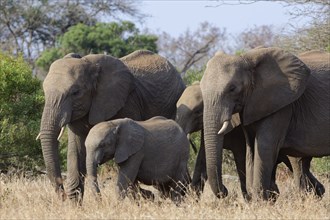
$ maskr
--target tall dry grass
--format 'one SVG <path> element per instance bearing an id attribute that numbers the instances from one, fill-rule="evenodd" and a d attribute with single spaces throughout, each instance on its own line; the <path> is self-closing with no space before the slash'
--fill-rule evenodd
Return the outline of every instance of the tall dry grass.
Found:
<path id="1" fill-rule="evenodd" d="M 164 200 L 156 196 L 155 202 L 143 200 L 134 201 L 127 199 L 118 202 L 115 189 L 116 179 L 116 175 L 112 171 L 110 180 L 106 181 L 106 177 L 100 178 L 102 186 L 102 201 L 98 203 L 93 198 L 90 190 L 87 187 L 82 207 L 78 207 L 72 204 L 67 201 L 63 202 L 59 201 L 47 177 L 41 176 L 34 178 L 14 177 L 10 177 L 3 175 L 0 178 L 0 219 L 330 219 L 330 182 L 328 178 L 324 177 L 318 177 L 320 181 L 326 186 L 326 192 L 322 200 L 315 198 L 311 195 L 298 195 L 294 188 L 293 179 L 288 175 L 278 174 L 278 184 L 281 192 L 280 196 L 275 204 L 264 202 L 256 202 L 246 203 L 243 199 L 239 187 L 238 180 L 228 179 L 224 181 L 229 191 L 229 197 L 220 200 L 215 198 L 207 184 L 206 188 L 198 203 L 195 196 L 190 194 L 180 206 L 177 206 L 169 200 Z"/>

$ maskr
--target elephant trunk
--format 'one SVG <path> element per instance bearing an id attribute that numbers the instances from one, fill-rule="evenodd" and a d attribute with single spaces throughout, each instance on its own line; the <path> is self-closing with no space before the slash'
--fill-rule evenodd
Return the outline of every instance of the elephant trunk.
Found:
<path id="1" fill-rule="evenodd" d="M 204 107 L 204 114 L 203 118 L 204 122 L 204 134 L 205 144 L 206 164 L 208 180 L 212 190 L 215 195 L 219 198 L 226 197 L 228 193 L 226 188 L 222 182 L 222 161 L 223 141 L 224 135 L 222 134 L 219 135 L 218 132 L 220 127 L 219 123 L 220 119 L 218 114 L 215 114 L 213 110 L 211 111 Z"/>
<path id="2" fill-rule="evenodd" d="M 40 136 L 41 143 L 43 155 L 48 176 L 50 180 L 55 186 L 56 192 L 63 189 L 63 182 L 61 174 L 59 157 L 58 142 L 57 138 L 58 138 L 61 128 L 61 127 L 57 121 L 56 116 L 52 113 L 53 111 L 45 106 L 42 117 L 41 121 Z"/>
<path id="3" fill-rule="evenodd" d="M 187 135 L 189 132 L 190 134 L 191 130 L 189 130 L 188 123 L 189 119 L 185 117 L 186 113 L 181 109 L 182 107 L 180 106 L 177 110 L 175 120 Z"/>
<path id="4" fill-rule="evenodd" d="M 65 196 L 64 192 L 63 181 L 61 174 L 59 153 L 58 144 L 58 138 L 62 129 L 66 123 L 67 124 L 69 120 L 71 115 L 66 112 L 62 111 L 57 108 L 55 108 L 46 101 L 42 116 L 40 128 L 40 137 L 43 155 L 48 176 L 50 180 L 55 186 L 55 191 L 63 196 Z M 64 197 L 61 198 L 64 199 Z"/>

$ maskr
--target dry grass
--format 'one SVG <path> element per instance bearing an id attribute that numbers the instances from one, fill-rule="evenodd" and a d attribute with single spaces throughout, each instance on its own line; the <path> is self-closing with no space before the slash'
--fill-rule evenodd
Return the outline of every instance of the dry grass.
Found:
<path id="1" fill-rule="evenodd" d="M 75 206 L 67 202 L 63 202 L 59 201 L 47 178 L 44 175 L 33 179 L 14 177 L 10 179 L 5 176 L 0 176 L 0 219 L 329 219 L 330 215 L 330 182 L 328 178 L 322 177 L 318 177 L 327 189 L 323 199 L 319 199 L 315 198 L 311 195 L 298 195 L 294 189 L 292 177 L 282 175 L 279 178 L 278 184 L 281 191 L 281 195 L 276 203 L 272 204 L 264 202 L 258 202 L 246 203 L 242 198 L 239 188 L 238 182 L 233 180 L 226 180 L 225 183 L 229 190 L 230 195 L 226 198 L 221 200 L 216 199 L 207 185 L 204 193 L 198 203 L 193 195 L 189 195 L 181 205 L 177 206 L 169 200 L 164 200 L 157 197 L 154 202 L 144 200 L 134 201 L 127 199 L 118 202 L 115 191 L 115 176 L 110 180 L 106 182 L 102 188 L 102 202 L 98 203 L 94 200 L 89 189 L 87 189 L 82 207 Z"/>

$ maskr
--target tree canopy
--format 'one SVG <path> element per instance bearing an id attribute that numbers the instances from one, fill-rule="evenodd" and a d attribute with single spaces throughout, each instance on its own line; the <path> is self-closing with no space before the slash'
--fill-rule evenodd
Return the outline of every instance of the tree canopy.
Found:
<path id="1" fill-rule="evenodd" d="M 69 28 L 78 24 L 82 23 L 89 26 L 93 25 L 103 17 L 107 16 L 110 19 L 115 19 L 120 15 L 127 15 L 131 17 L 141 19 L 143 16 L 137 8 L 137 3 L 133 0 L 96 0 L 92 1 L 76 0 L 62 0 L 58 1 L 48 0 L 0 0 L 0 45 L 2 49 L 17 55 L 23 53 L 26 60 L 33 64 L 34 60 L 38 57 L 41 52 L 50 47 L 54 47 L 57 41 L 57 38 L 67 32 Z"/>
<path id="2" fill-rule="evenodd" d="M 57 46 L 44 51 L 38 59 L 36 63 L 46 71 L 52 62 L 68 53 L 73 52 L 78 53 L 81 55 L 86 55 L 90 53 L 103 53 L 118 57 L 124 56 L 138 49 L 146 49 L 157 53 L 157 36 L 145 34 L 140 34 L 140 32 L 132 22 L 122 21 L 123 22 L 100 23 L 90 26 L 83 24 L 78 24 L 72 27 L 61 37 L 59 39 Z"/>

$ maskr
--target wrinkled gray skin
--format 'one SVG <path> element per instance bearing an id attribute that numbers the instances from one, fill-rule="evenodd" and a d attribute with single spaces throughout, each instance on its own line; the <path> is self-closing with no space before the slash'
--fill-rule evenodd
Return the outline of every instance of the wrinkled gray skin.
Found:
<path id="1" fill-rule="evenodd" d="M 205 150 L 204 146 L 203 127 L 203 100 L 199 82 L 196 82 L 185 89 L 177 103 L 177 107 L 176 120 L 186 133 L 190 134 L 194 132 L 201 131 L 201 137 L 200 150 L 197 157 L 192 182 L 192 188 L 195 189 L 198 194 L 204 189 L 204 182 L 207 178 L 206 171 Z M 238 114 L 235 114 L 232 119 L 230 124 L 232 128 L 228 128 L 224 137 L 224 143 L 223 148 L 231 150 L 233 153 L 242 191 L 243 197 L 247 196 L 246 184 L 245 161 L 246 148 L 245 139 L 243 131 Z M 325 191 L 324 187 L 313 175 L 309 170 L 311 158 L 305 159 L 289 157 L 289 158 L 281 154 L 278 158 L 277 163 L 284 162 L 292 172 L 294 170 L 295 185 L 302 190 L 310 191 L 315 189 L 314 193 L 318 196 L 322 196 Z M 278 188 L 275 183 L 276 170 L 276 166 L 274 167 L 272 178 L 272 190 L 279 193 Z"/>
<path id="2" fill-rule="evenodd" d="M 319 157 L 330 155 L 330 137 L 327 132 L 330 128 L 330 94 L 329 90 L 330 82 L 329 53 L 313 52 L 302 55 L 298 58 L 293 55 L 278 48 L 259 48 L 251 50 L 244 54 L 232 56 L 221 53 L 217 53 L 208 63 L 201 82 L 201 87 L 204 105 L 203 118 L 208 180 L 215 195 L 221 197 L 226 191 L 221 179 L 222 154 L 224 133 L 217 134 L 225 122 L 231 120 L 233 114 L 239 113 L 244 129 L 247 145 L 246 169 L 247 177 L 247 188 L 254 198 L 262 197 L 264 199 L 268 199 L 272 196 L 270 192 L 272 171 L 277 159 L 279 151 L 284 154 L 302 158 Z"/>
<path id="3" fill-rule="evenodd" d="M 201 138 L 200 149 L 197 156 L 195 166 L 193 177 L 191 185 L 198 195 L 203 191 L 204 183 L 207 179 L 206 168 L 205 153 L 203 131 L 203 102 L 202 95 L 199 83 L 195 83 L 192 85 L 187 87 L 181 96 L 177 103 L 176 122 L 182 127 L 186 134 L 190 134 L 194 132 L 201 131 Z M 243 194 L 243 197 L 246 197 L 247 193 L 245 182 L 245 141 L 244 134 L 240 125 L 239 117 L 233 117 L 231 123 L 231 130 L 226 133 L 226 137 L 224 141 L 224 148 L 232 151 L 234 155 L 234 158 L 238 174 L 240 181 L 241 190 Z"/>
<path id="4" fill-rule="evenodd" d="M 112 159 L 119 165 L 119 170 L 117 186 L 120 194 L 120 198 L 124 198 L 128 193 L 130 188 L 134 190 L 139 189 L 138 182 L 148 185 L 152 185 L 159 189 L 163 196 L 172 198 L 172 200 L 177 201 L 184 195 L 186 188 L 190 182 L 189 172 L 187 166 L 189 155 L 189 142 L 185 134 L 181 128 L 175 121 L 158 116 L 145 121 L 134 121 L 128 118 L 102 122 L 94 126 L 90 131 L 86 139 L 86 146 L 87 156 L 86 160 L 87 170 L 87 176 L 91 179 L 93 191 L 97 196 L 100 192 L 97 181 L 97 166 L 106 162 Z M 148 198 L 153 197 L 151 192 L 146 190 L 141 190 L 142 195 Z"/>
<path id="5" fill-rule="evenodd" d="M 183 81 L 173 66 L 164 58 L 149 51 L 140 50 L 119 59 L 105 55 L 89 55 L 82 57 L 76 54 L 69 54 L 62 59 L 57 60 L 52 64 L 43 84 L 45 96 L 45 104 L 41 121 L 40 136 L 44 159 L 48 175 L 56 190 L 64 200 L 67 195 L 72 198 L 81 200 L 84 190 L 83 184 L 86 171 L 85 159 L 86 155 L 84 141 L 91 127 L 97 123 L 111 119 L 127 117 L 137 120 L 144 120 L 158 115 L 170 118 L 175 118 L 176 102 L 185 88 Z M 57 138 L 62 127 L 67 125 L 68 129 L 67 182 L 67 189 L 64 193 L 63 181 L 60 168 Z"/>

